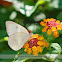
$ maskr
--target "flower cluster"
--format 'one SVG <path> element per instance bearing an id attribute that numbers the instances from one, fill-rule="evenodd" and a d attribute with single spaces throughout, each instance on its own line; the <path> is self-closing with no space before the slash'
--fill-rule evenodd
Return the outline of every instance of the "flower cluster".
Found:
<path id="1" fill-rule="evenodd" d="M 53 36 L 57 37 L 55 38 L 59 37 L 59 33 L 58 30 L 62 30 L 62 24 L 60 24 L 60 21 L 52 18 L 48 19 L 44 19 L 44 20 L 40 22 L 40 25 L 44 26 L 43 30 L 42 28 L 42 32 L 47 32 L 48 35 L 51 35 L 53 31 Z"/>
<path id="2" fill-rule="evenodd" d="M 40 34 L 35 34 L 31 35 L 31 36 L 28 41 L 28 42 L 25 43 L 24 46 L 25 49 L 23 50 L 29 54 L 31 54 L 31 53 L 35 55 L 36 57 L 38 54 L 38 53 L 43 51 L 43 47 L 44 48 L 48 46 L 48 44 L 49 43 L 45 42 L 44 37 L 39 35 Z"/>

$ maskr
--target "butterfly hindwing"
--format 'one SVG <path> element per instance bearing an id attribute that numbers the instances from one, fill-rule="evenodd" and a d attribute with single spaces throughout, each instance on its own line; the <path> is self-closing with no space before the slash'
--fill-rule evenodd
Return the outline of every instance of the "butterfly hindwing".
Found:
<path id="1" fill-rule="evenodd" d="M 18 32 L 16 33 L 11 35 L 8 39 L 8 44 L 10 47 L 11 48 L 16 51 L 22 48 L 25 43 L 26 42 L 27 42 L 29 38 L 29 34 L 22 32 Z"/>

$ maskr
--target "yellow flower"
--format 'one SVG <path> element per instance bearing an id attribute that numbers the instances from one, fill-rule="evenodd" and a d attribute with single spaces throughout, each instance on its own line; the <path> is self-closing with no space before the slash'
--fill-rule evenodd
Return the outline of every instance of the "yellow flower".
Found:
<path id="1" fill-rule="evenodd" d="M 47 23 L 49 21 L 46 19 L 42 20 Z"/>
<path id="2" fill-rule="evenodd" d="M 57 25 L 57 29 L 60 30 L 61 30 L 61 26 L 59 25 Z"/>
<path id="3" fill-rule="evenodd" d="M 54 35 L 58 35 L 60 33 L 58 31 L 54 31 L 53 34 Z"/>
<path id="4" fill-rule="evenodd" d="M 38 41 L 37 44 L 37 45 L 42 46 L 43 44 L 43 42 L 42 41 Z"/>
<path id="5" fill-rule="evenodd" d="M 48 29 L 44 27 L 42 30 L 42 32 L 46 32 L 47 30 Z"/>
<path id="6" fill-rule="evenodd" d="M 38 53 L 34 52 L 33 51 L 34 56 L 38 56 Z"/>
<path id="7" fill-rule="evenodd" d="M 45 47 L 48 46 L 48 43 L 44 41 L 39 41 L 38 40 L 37 45 Z"/>
<path id="8" fill-rule="evenodd" d="M 40 24 L 40 25 L 45 26 L 46 26 L 46 23 L 45 23 L 41 21 Z"/>
<path id="9" fill-rule="evenodd" d="M 29 46 L 28 42 L 27 41 L 24 45 L 24 48 L 28 48 Z"/>
<path id="10" fill-rule="evenodd" d="M 56 28 L 52 26 L 51 30 L 54 31 L 56 31 Z"/>
<path id="11" fill-rule="evenodd" d="M 47 34 L 49 35 L 53 34 L 52 33 L 51 29 L 48 29 Z"/>
<path id="12" fill-rule="evenodd" d="M 48 21 L 50 21 L 49 17 L 47 20 Z"/>
<path id="13" fill-rule="evenodd" d="M 60 24 L 61 28 L 62 31 L 62 24 Z"/>
<path id="14" fill-rule="evenodd" d="M 32 49 L 34 55 L 37 56 L 39 52 L 38 51 L 36 46 L 33 46 Z"/>
<path id="15" fill-rule="evenodd" d="M 47 24 L 42 30 L 42 32 L 46 32 L 48 28 Z"/>
<path id="16" fill-rule="evenodd" d="M 55 35 L 55 38 L 59 37 L 59 35 Z"/>
<path id="17" fill-rule="evenodd" d="M 47 47 L 48 45 L 48 43 L 44 41 L 43 46 L 43 47 Z"/>
<path id="18" fill-rule="evenodd" d="M 32 51 L 37 50 L 36 46 L 33 46 L 32 49 Z"/>
<path id="19" fill-rule="evenodd" d="M 43 51 L 42 47 L 38 46 L 37 45 L 37 49 L 40 53 L 41 52 Z"/>
<path id="20" fill-rule="evenodd" d="M 57 37 L 55 38 L 59 37 L 59 32 L 58 31 L 54 31 L 53 34 L 53 36 Z"/>
<path id="21" fill-rule="evenodd" d="M 36 34 L 32 35 L 30 39 L 33 38 L 37 38 L 32 40 L 36 43 L 35 47 L 34 45 L 31 41 L 27 42 L 24 44 L 24 49 L 25 47 L 24 51 L 28 53 L 26 54 L 31 54 L 31 53 L 35 55 L 33 56 L 37 56 L 39 52 L 42 52 L 43 51 L 42 47 L 44 47 L 48 46 L 48 43 L 43 40 L 45 38 L 43 36 L 39 36 L 39 34 Z M 32 43 L 29 43 L 30 42 Z"/>
<path id="22" fill-rule="evenodd" d="M 27 53 L 29 54 L 33 53 L 32 52 L 31 48 L 28 48 Z"/>
<path id="23" fill-rule="evenodd" d="M 38 39 L 39 40 L 43 40 L 45 38 L 42 36 L 38 36 L 37 40 Z"/>
<path id="24" fill-rule="evenodd" d="M 50 21 L 55 21 L 54 18 L 50 18 Z"/>
<path id="25" fill-rule="evenodd" d="M 36 38 L 40 35 L 38 34 L 34 34 L 30 37 L 35 38 Z"/>
<path id="26" fill-rule="evenodd" d="M 25 48 L 24 51 L 27 52 L 27 48 Z"/>
<path id="27" fill-rule="evenodd" d="M 36 38 L 40 35 L 38 34 L 35 34 L 31 35 L 31 36 L 28 41 L 29 41 L 33 38 Z"/>
<path id="28" fill-rule="evenodd" d="M 60 24 L 60 21 L 58 20 L 55 22 L 58 24 Z"/>

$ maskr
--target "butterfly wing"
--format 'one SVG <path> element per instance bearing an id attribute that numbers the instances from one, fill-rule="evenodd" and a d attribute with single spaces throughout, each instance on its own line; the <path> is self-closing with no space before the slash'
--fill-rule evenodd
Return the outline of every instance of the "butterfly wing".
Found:
<path id="1" fill-rule="evenodd" d="M 28 34 L 29 34 L 27 30 L 22 26 L 12 21 L 6 21 L 6 29 L 9 36 L 17 32 L 24 32 Z"/>
<path id="2" fill-rule="evenodd" d="M 19 32 L 15 33 L 8 38 L 8 44 L 10 47 L 11 48 L 16 51 L 22 48 L 25 43 L 26 42 L 27 42 L 30 36 L 30 35 L 24 32 Z"/>

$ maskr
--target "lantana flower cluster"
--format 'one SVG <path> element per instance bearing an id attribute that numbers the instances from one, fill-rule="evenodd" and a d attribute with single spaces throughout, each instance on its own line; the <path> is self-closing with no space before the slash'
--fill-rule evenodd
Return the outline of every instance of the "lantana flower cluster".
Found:
<path id="1" fill-rule="evenodd" d="M 57 37 L 55 38 L 59 37 L 59 33 L 58 30 L 62 30 L 62 24 L 60 24 L 60 21 L 52 18 L 48 19 L 44 19 L 44 20 L 40 22 L 40 25 L 44 26 L 43 30 L 42 28 L 42 32 L 47 32 L 48 35 L 51 35 L 53 31 L 53 36 Z"/>
<path id="2" fill-rule="evenodd" d="M 31 36 L 28 41 L 28 42 L 25 43 L 24 46 L 25 49 L 23 50 L 29 54 L 31 54 L 31 53 L 35 55 L 36 57 L 40 51 L 40 53 L 44 50 L 42 49 L 48 46 L 48 44 L 44 39 L 44 37 L 38 34 L 35 34 L 31 35 Z"/>

